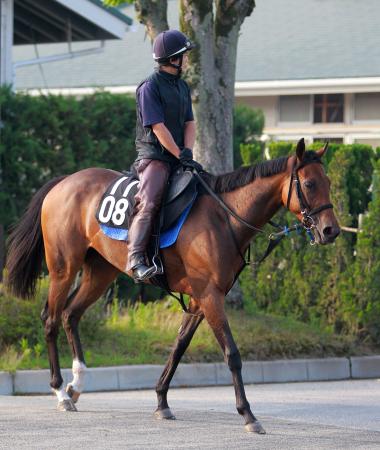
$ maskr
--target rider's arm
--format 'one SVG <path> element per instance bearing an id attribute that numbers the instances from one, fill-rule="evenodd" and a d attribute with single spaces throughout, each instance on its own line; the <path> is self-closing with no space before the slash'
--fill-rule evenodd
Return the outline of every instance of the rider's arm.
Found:
<path id="1" fill-rule="evenodd" d="M 195 141 L 196 134 L 196 130 L 195 123 L 193 120 L 185 123 L 184 138 L 184 146 L 187 148 L 193 149 Z"/>
<path id="2" fill-rule="evenodd" d="M 179 148 L 175 142 L 172 136 L 172 135 L 166 126 L 161 122 L 162 123 L 157 123 L 152 125 L 152 129 L 155 134 L 157 138 L 164 148 L 174 155 L 175 157 L 179 158 L 180 149 Z"/>
<path id="3" fill-rule="evenodd" d="M 192 108 L 192 103 L 191 92 L 187 84 L 185 83 L 187 90 L 187 106 L 185 114 L 184 137 L 184 147 L 192 150 L 194 146 L 196 135 L 196 130 Z"/>

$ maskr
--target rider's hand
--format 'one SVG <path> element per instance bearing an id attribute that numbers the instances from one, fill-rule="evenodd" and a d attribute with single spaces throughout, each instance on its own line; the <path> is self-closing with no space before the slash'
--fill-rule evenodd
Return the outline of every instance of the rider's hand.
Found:
<path id="1" fill-rule="evenodd" d="M 179 158 L 180 161 L 183 166 L 189 168 L 194 169 L 198 172 L 202 172 L 203 171 L 203 167 L 197 162 L 193 160 L 193 157 L 192 150 L 186 147 L 181 149 L 180 153 Z"/>

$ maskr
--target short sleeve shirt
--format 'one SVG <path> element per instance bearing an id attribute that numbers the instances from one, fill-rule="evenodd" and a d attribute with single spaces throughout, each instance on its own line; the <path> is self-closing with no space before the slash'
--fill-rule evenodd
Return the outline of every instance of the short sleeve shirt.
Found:
<path id="1" fill-rule="evenodd" d="M 152 80 L 148 80 L 142 84 L 138 90 L 137 97 L 142 118 L 143 126 L 146 127 L 159 123 L 165 123 L 164 109 L 160 97 L 158 86 Z M 188 90 L 188 97 L 189 95 L 188 107 L 185 113 L 185 122 L 193 121 L 194 119 L 191 102 L 190 88 Z"/>

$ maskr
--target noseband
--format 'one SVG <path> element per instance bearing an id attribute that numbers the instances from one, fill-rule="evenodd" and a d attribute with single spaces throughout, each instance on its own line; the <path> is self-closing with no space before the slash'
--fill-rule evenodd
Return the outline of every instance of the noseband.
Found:
<path id="1" fill-rule="evenodd" d="M 287 200 L 287 209 L 289 210 L 292 193 L 293 181 L 295 184 L 297 197 L 299 202 L 302 218 L 302 224 L 304 228 L 308 231 L 315 227 L 315 221 L 312 217 L 324 210 L 333 208 L 333 205 L 330 203 L 324 204 L 318 207 L 311 209 L 302 191 L 301 184 L 298 173 L 299 170 L 309 164 L 314 163 L 318 163 L 322 164 L 322 161 L 315 159 L 298 165 L 294 163 L 290 180 L 288 195 Z"/>

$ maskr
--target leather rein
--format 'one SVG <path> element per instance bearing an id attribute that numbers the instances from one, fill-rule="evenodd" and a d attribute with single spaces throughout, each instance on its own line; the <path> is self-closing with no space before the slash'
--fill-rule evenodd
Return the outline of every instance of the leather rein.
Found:
<path id="1" fill-rule="evenodd" d="M 310 238 L 311 245 L 315 245 L 315 240 L 311 230 L 315 227 L 315 222 L 313 217 L 324 210 L 334 208 L 331 203 L 324 204 L 318 207 L 311 209 L 302 190 L 298 172 L 302 168 L 311 163 L 318 163 L 322 164 L 322 160 L 316 159 L 298 164 L 295 162 L 292 169 L 287 200 L 287 209 L 289 210 L 291 198 L 293 190 L 293 182 L 295 186 L 296 193 L 300 207 L 302 217 L 301 224 L 296 224 L 290 227 L 282 227 L 269 220 L 269 222 L 272 226 L 282 230 L 268 235 L 270 242 L 266 251 L 262 258 L 258 261 L 259 265 L 273 250 L 282 239 L 292 231 L 299 231 L 301 227 L 306 231 Z M 243 219 L 228 206 L 210 187 L 195 169 L 193 173 L 204 188 L 217 202 L 225 212 L 233 217 L 238 221 L 251 230 L 261 233 L 266 233 L 261 229 L 250 224 Z M 246 261 L 240 249 L 237 244 L 237 241 L 232 229 L 229 221 L 228 221 L 235 245 L 245 264 L 244 265 L 250 264 L 250 247 L 248 247 L 248 261 Z"/>
<path id="2" fill-rule="evenodd" d="M 314 163 L 318 163 L 322 164 L 322 161 L 318 160 L 313 160 L 297 165 L 295 161 L 292 169 L 287 200 L 287 209 L 289 210 L 292 193 L 293 181 L 295 184 L 297 197 L 299 202 L 302 218 L 301 225 L 307 231 L 309 231 L 316 226 L 313 217 L 324 210 L 334 208 L 331 203 L 324 204 L 318 207 L 311 209 L 303 193 L 298 173 L 299 170 L 309 164 Z M 218 203 L 224 210 L 238 221 L 250 229 L 262 233 L 266 233 L 261 229 L 250 224 L 243 219 L 228 206 L 210 187 L 195 169 L 193 172 L 198 180 L 205 189 Z M 269 235 L 269 239 L 274 239 L 281 233 L 273 233 Z M 288 228 L 287 227 L 286 232 L 292 231 L 294 229 L 298 229 L 298 225 L 294 227 Z M 273 226 L 278 227 L 273 222 L 269 221 Z"/>

